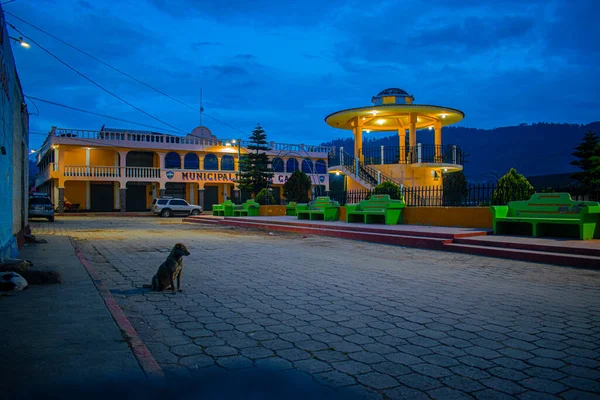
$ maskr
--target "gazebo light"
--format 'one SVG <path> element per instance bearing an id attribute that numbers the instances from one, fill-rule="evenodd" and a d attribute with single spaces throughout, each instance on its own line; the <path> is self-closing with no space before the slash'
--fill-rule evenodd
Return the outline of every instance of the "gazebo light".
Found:
<path id="1" fill-rule="evenodd" d="M 429 126 L 428 129 L 431 130 L 434 128 L 431 126 Z"/>
<path id="2" fill-rule="evenodd" d="M 372 113 L 374 117 L 375 116 L 377 115 L 377 111 L 373 111 Z"/>
<path id="3" fill-rule="evenodd" d="M 382 125 L 385 121 L 384 119 L 380 119 L 376 121 L 378 122 L 377 123 L 380 125 Z"/>
<path id="4" fill-rule="evenodd" d="M 441 114 L 442 119 L 445 119 L 447 115 L 445 114 Z"/>

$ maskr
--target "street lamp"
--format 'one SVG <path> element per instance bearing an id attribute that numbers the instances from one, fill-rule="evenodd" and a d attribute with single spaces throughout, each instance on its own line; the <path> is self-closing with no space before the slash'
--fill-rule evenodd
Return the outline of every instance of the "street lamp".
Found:
<path id="1" fill-rule="evenodd" d="M 22 47 L 26 48 L 30 48 L 30 44 L 25 41 L 24 40 L 22 37 L 17 38 L 10 36 L 9 35 L 9 39 L 11 39 L 17 42 L 19 42 Z"/>

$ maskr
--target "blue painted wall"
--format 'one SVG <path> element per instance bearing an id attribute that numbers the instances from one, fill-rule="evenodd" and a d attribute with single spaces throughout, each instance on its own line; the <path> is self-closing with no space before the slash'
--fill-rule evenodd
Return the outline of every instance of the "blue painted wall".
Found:
<path id="1" fill-rule="evenodd" d="M 0 144 L 5 150 L 0 152 L 0 261 L 9 258 L 16 258 L 18 254 L 16 235 L 27 226 L 27 196 L 28 192 L 27 177 L 28 165 L 27 161 L 28 151 L 28 114 L 24 103 L 22 90 L 18 79 L 10 41 L 3 13 L 0 12 L 0 40 L 1 44 L 0 57 Z"/>

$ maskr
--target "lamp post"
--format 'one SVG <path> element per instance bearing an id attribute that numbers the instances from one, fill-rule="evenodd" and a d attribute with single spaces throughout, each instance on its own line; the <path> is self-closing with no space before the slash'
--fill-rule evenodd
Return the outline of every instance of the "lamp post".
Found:
<path id="1" fill-rule="evenodd" d="M 24 40 L 22 37 L 17 38 L 10 36 L 9 35 L 9 39 L 13 40 L 17 42 L 19 42 L 20 45 L 25 48 L 30 48 L 30 44 L 25 41 Z"/>

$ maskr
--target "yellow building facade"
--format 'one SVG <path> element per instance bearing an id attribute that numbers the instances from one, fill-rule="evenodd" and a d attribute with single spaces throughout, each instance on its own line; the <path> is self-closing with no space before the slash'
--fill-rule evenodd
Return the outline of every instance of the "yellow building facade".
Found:
<path id="1" fill-rule="evenodd" d="M 414 103 L 414 96 L 399 88 L 388 88 L 372 98 L 373 105 L 334 112 L 325 118 L 325 122 L 331 127 L 352 131 L 354 138 L 354 149 L 339 148 L 330 161 L 330 172 L 346 175 L 346 185 L 347 190 L 362 189 L 371 189 L 381 182 L 390 181 L 402 186 L 412 187 L 419 186 L 442 186 L 442 173 L 460 171 L 463 167 L 463 153 L 458 145 L 442 143 L 442 127 L 457 123 L 464 118 L 464 113 L 457 109 L 440 106 Z M 396 132 L 398 137 L 398 145 L 364 148 L 363 135 L 372 132 Z M 431 143 L 426 144 L 420 143 L 420 137 Z"/>
<path id="2" fill-rule="evenodd" d="M 236 182 L 240 159 L 248 152 L 245 147 L 248 143 L 240 139 L 226 140 L 218 139 L 207 127 L 198 127 L 184 137 L 144 131 L 104 129 L 98 131 L 60 128 L 53 127 L 38 154 L 38 175 L 36 179 L 36 190 L 48 193 L 60 212 L 64 210 L 65 204 L 79 204 L 79 209 L 97 212 L 108 211 L 147 211 L 155 197 L 164 196 L 183 198 L 193 204 L 198 204 L 208 211 L 226 199 L 242 199 L 246 196 L 238 190 Z M 274 176 L 270 185 L 277 202 L 283 202 L 283 185 L 295 170 L 301 170 L 310 177 L 316 192 L 329 191 L 328 155 L 333 148 L 300 144 L 287 144 L 270 142 L 267 153 L 272 162 Z"/>

